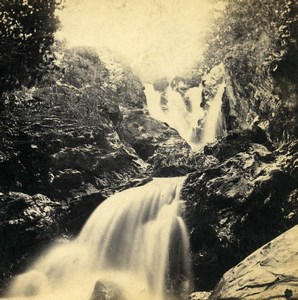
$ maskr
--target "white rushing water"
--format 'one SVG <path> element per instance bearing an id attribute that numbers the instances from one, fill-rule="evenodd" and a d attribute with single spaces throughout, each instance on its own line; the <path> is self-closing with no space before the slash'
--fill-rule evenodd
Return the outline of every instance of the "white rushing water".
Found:
<path id="1" fill-rule="evenodd" d="M 143 186 L 129 189 L 114 195 L 102 203 L 92 214 L 76 239 L 72 241 L 65 241 L 52 247 L 38 259 L 28 272 L 18 276 L 12 283 L 8 293 L 8 297 L 24 297 L 21 299 L 70 300 L 89 300 L 96 281 L 111 281 L 119 287 L 127 300 L 171 299 L 175 292 L 187 295 L 191 286 L 191 278 L 188 237 L 186 227 L 180 215 L 183 208 L 183 202 L 180 198 L 180 190 L 185 178 L 158 178 Z"/>
<path id="2" fill-rule="evenodd" d="M 180 192 L 184 178 L 157 178 L 143 186 L 129 189 L 114 195 L 99 205 L 87 221 L 76 239 L 59 241 L 40 256 L 27 272 L 18 276 L 12 281 L 7 294 L 8 298 L 32 300 L 89 300 L 96 283 L 99 281 L 108 286 L 112 283 L 123 296 L 120 300 L 159 300 L 188 299 L 192 286 L 191 281 L 192 277 L 189 250 L 189 240 L 187 230 L 181 215 L 184 203 L 180 198 Z M 214 141 L 220 130 L 222 96 L 226 84 L 218 84 L 215 95 L 209 98 L 206 104 L 202 105 L 202 85 L 189 89 L 182 95 L 169 85 L 163 94 L 155 90 L 152 84 L 145 84 L 148 110 L 151 116 L 175 128 L 194 150 L 198 150 L 207 143 Z"/>
<path id="3" fill-rule="evenodd" d="M 145 91 L 147 102 L 147 107 L 150 114 L 153 118 L 166 123 L 171 127 L 177 130 L 181 137 L 191 146 L 194 151 L 198 150 L 204 146 L 207 142 L 213 142 L 216 138 L 218 130 L 221 126 L 221 114 L 222 96 L 226 85 L 223 83 L 219 85 L 215 96 L 208 101 L 208 109 L 201 107 L 202 97 L 202 85 L 188 89 L 183 98 L 181 94 L 169 85 L 163 94 L 155 90 L 152 84 L 145 84 Z M 161 97 L 166 99 L 166 105 L 161 105 Z M 189 100 L 188 108 L 185 102 L 184 98 Z M 200 127 L 197 123 L 200 122 Z"/>
<path id="4" fill-rule="evenodd" d="M 212 142 L 216 139 L 217 135 L 220 135 L 222 130 L 222 111 L 221 113 L 222 98 L 223 92 L 224 94 L 225 84 L 223 83 L 218 86 L 218 87 L 217 91 L 214 97 L 208 101 L 209 108 L 206 112 L 205 116 L 204 125 L 201 138 L 200 145 L 205 145 L 210 142 Z"/>

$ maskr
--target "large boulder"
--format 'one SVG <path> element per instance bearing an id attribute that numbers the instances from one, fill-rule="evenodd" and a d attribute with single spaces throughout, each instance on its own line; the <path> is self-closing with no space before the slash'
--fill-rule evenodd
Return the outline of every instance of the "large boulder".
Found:
<path id="1" fill-rule="evenodd" d="M 88 300 L 124 300 L 126 299 L 120 287 L 114 283 L 112 282 L 107 282 L 97 281 L 95 284 L 94 289 L 91 296 Z"/>
<path id="2" fill-rule="evenodd" d="M 298 223 L 298 203 L 295 199 L 297 192 L 297 143 L 293 142 L 278 150 L 272 152 L 262 144 L 254 143 L 249 143 L 240 151 L 242 142 L 240 138 L 236 153 L 231 153 L 229 148 L 224 153 L 224 146 L 221 149 L 218 162 L 189 175 L 186 181 L 182 192 L 183 198 L 186 202 L 185 218 L 190 234 L 191 250 L 196 287 L 203 290 L 209 290 L 213 288 L 223 273 L 236 264 L 249 254 L 290 227 Z"/>
<path id="3" fill-rule="evenodd" d="M 241 152 L 245 152 L 250 149 L 252 144 L 259 144 L 264 145 L 270 152 L 274 149 L 271 142 L 267 138 L 265 131 L 261 128 L 255 124 L 251 129 L 241 130 L 237 130 L 229 131 L 224 137 L 220 137 L 215 143 L 208 144 L 204 147 L 203 151 L 205 155 L 210 155 L 216 157 L 219 161 L 223 161 Z"/>
<path id="4" fill-rule="evenodd" d="M 139 157 L 151 166 L 153 176 L 160 176 L 164 177 L 171 176 L 184 175 L 194 170 L 194 162 L 193 164 L 194 155 L 189 145 L 179 135 L 177 131 L 171 128 L 166 124 L 160 122 L 141 111 L 131 111 L 124 117 L 123 124 L 123 138 L 129 141 L 131 145 L 135 150 Z"/>
<path id="5" fill-rule="evenodd" d="M 262 299 L 298 299 L 298 245 L 297 241 L 298 231 L 298 226 L 296 226 L 274 239 L 250 255 L 229 271 L 225 273 L 210 297 L 209 300 L 230 299 L 245 299 L 249 300 Z"/>

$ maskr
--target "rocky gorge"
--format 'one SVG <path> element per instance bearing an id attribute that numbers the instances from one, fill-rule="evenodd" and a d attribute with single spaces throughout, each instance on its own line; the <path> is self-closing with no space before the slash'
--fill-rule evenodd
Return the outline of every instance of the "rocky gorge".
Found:
<path id="1" fill-rule="evenodd" d="M 13 108 L 9 107 L 9 98 L 7 111 L 2 113 L 1 176 L 1 211 L 5 218 L 1 220 L 1 236 L 7 237 L 12 244 L 3 243 L 1 250 L 8 258 L 2 260 L 2 281 L 16 268 L 28 255 L 34 244 L 38 248 L 46 241 L 48 242 L 62 234 L 70 236 L 77 233 L 96 206 L 114 192 L 122 190 L 148 182 L 152 176 L 167 176 L 171 174 L 183 175 L 194 169 L 192 162 L 194 158 L 189 146 L 180 137 L 176 131 L 150 117 L 146 111 L 146 100 L 141 83 L 130 71 L 117 62 L 108 69 L 99 60 L 98 55 L 89 49 L 75 49 L 69 51 L 63 61 L 66 74 L 61 78 L 57 78 L 49 84 L 21 91 L 9 96 L 17 98 L 18 102 L 13 99 Z M 32 238 L 22 238 L 24 232 L 31 232 Z M 90 79 L 97 82 L 90 82 L 83 72 L 89 73 Z M 20 239 L 24 242 L 23 246 L 18 245 Z M 42 216 L 41 210 L 49 212 Z M 46 231 L 47 235 L 42 235 L 40 231 Z M 68 82 L 74 78 L 77 82 Z M 173 150 L 179 147 L 179 153 Z M 48 221 L 42 222 L 43 217 Z"/>
<path id="2" fill-rule="evenodd" d="M 194 286 L 192 291 L 205 291 L 190 295 L 194 299 L 294 299 L 298 297 L 297 282 L 298 273 L 296 265 L 298 248 L 296 239 L 298 219 L 297 112 L 297 54 L 293 54 L 295 43 L 287 40 L 288 51 L 269 56 L 264 53 L 255 57 L 264 41 L 263 37 L 252 45 L 242 38 L 226 53 L 215 52 L 218 56 L 201 63 L 205 71 L 194 69 L 192 75 L 160 80 L 153 83 L 154 88 L 162 94 L 160 104 L 167 111 L 165 92 L 168 85 L 181 95 L 185 106 L 191 110 L 188 91 L 195 87 L 202 86 L 201 108 L 206 114 L 221 84 L 225 84 L 222 99 L 220 129 L 216 140 L 206 144 L 196 151 L 169 125 L 150 116 L 143 84 L 133 71 L 109 53 L 99 53 L 90 48 L 56 49 L 56 69 L 33 86 L 16 89 L 2 95 L 4 105 L 0 117 L 0 217 L 1 255 L 0 272 L 1 294 L 3 295 L 8 283 L 15 275 L 24 271 L 44 249 L 61 237 L 71 240 L 76 236 L 95 208 L 112 194 L 150 182 L 153 177 L 171 177 L 186 176 L 181 193 L 185 208 L 182 215 L 188 229 Z M 117 287 L 97 281 L 90 299 L 124 299 Z M 198 141 L 205 122 L 198 122 Z M 297 15 L 289 19 L 297 29 Z M 289 8 L 293 10 L 293 1 L 286 1 Z M 292 30 L 291 39 L 297 38 L 297 33 Z"/>

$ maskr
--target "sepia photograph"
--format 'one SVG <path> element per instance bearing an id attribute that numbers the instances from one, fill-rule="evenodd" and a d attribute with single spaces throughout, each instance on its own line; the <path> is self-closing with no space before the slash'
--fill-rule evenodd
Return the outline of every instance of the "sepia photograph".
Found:
<path id="1" fill-rule="evenodd" d="M 0 0 L 0 300 L 298 300 L 298 2 L 294 0 Z"/>

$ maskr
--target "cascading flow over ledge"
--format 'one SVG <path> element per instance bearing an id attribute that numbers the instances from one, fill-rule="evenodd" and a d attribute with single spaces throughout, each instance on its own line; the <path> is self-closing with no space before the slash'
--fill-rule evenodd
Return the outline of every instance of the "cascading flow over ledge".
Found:
<path id="1" fill-rule="evenodd" d="M 157 178 L 144 186 L 132 188 L 116 194 L 109 198 L 96 209 L 86 223 L 78 237 L 72 241 L 64 241 L 53 246 L 37 260 L 27 273 L 17 276 L 9 288 L 8 297 L 18 297 L 34 299 L 67 299 L 78 300 L 89 299 L 96 281 L 107 282 L 113 282 L 121 291 L 124 299 L 130 300 L 155 299 L 187 299 L 191 288 L 191 268 L 189 252 L 189 244 L 187 230 L 181 215 L 183 208 L 183 202 L 180 198 L 180 191 L 185 178 Z"/>
<path id="2" fill-rule="evenodd" d="M 203 148 L 208 143 L 214 142 L 218 136 L 222 135 L 225 131 L 222 110 L 222 99 L 225 91 L 224 68 L 223 64 L 219 64 L 211 69 L 209 73 L 205 76 L 204 82 L 197 87 L 192 87 L 179 92 L 179 85 L 175 87 L 170 84 L 161 91 L 155 89 L 154 84 L 148 83 L 144 84 L 148 111 L 151 117 L 166 123 L 177 131 L 182 138 L 191 146 L 192 150 L 196 152 Z M 204 88 L 209 97 L 202 97 Z M 205 84 L 209 88 L 203 87 Z M 174 82 L 170 80 L 169 82 Z"/>

